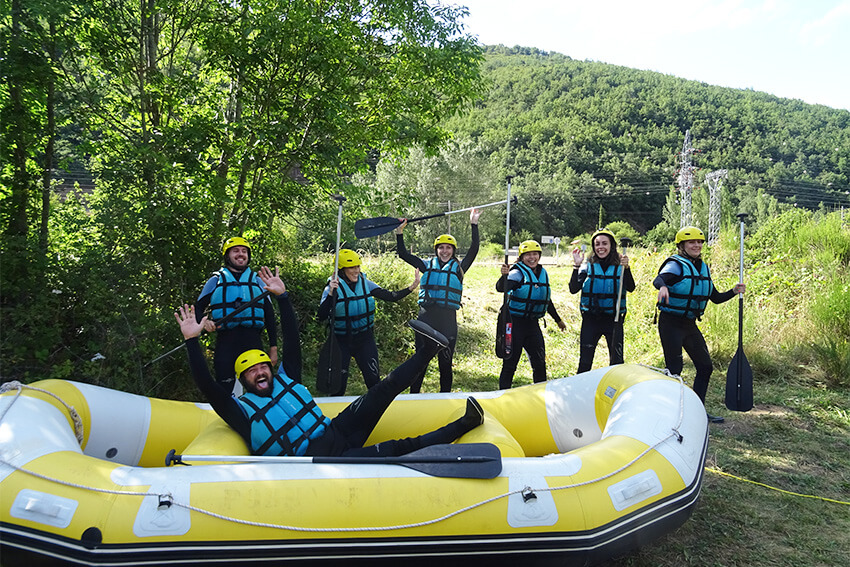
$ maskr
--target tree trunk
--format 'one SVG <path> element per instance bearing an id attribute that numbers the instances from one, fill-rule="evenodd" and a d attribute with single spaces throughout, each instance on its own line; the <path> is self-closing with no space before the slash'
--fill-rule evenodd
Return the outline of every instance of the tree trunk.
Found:
<path id="1" fill-rule="evenodd" d="M 15 236 L 26 237 L 28 232 L 28 222 L 27 209 L 30 191 L 30 179 L 27 170 L 27 113 L 24 106 L 21 86 L 20 67 L 23 63 L 23 55 L 21 45 L 21 20 L 23 15 L 20 0 L 12 0 L 11 12 L 12 20 L 11 34 L 9 44 L 9 57 L 12 69 L 9 74 L 8 85 L 11 105 L 13 125 L 11 129 L 13 133 L 13 171 L 10 220 L 6 230 L 8 236 Z"/>

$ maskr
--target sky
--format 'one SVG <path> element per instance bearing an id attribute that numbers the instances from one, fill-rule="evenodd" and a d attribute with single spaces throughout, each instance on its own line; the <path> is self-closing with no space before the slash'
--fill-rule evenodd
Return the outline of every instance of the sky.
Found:
<path id="1" fill-rule="evenodd" d="M 443 4 L 459 4 L 469 7 L 470 15 L 463 20 L 466 32 L 478 37 L 480 44 L 533 47 L 550 52 L 558 52 L 577 60 L 590 60 L 657 72 L 719 86 L 753 90 L 850 111 L 850 0 L 443 0 Z"/>

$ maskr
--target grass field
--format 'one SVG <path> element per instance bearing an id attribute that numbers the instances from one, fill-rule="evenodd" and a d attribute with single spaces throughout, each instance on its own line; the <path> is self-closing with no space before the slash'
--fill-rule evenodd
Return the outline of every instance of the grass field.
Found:
<path id="1" fill-rule="evenodd" d="M 792 355 L 780 362 L 771 354 L 784 347 L 777 326 L 766 322 L 776 315 L 754 295 L 745 306 L 745 347 L 754 367 L 756 407 L 748 413 L 732 413 L 722 406 L 726 369 L 737 346 L 737 298 L 720 306 L 710 304 L 701 324 L 716 366 L 707 397 L 708 411 L 726 417 L 726 423 L 712 426 L 702 496 L 691 518 L 682 528 L 609 565 L 644 567 L 689 565 L 700 566 L 806 567 L 847 565 L 850 552 L 850 391 L 830 389 L 816 379 L 818 372 L 801 360 L 795 369 Z M 500 361 L 493 353 L 496 313 L 502 298 L 493 288 L 498 275 L 498 260 L 479 259 L 467 273 L 454 372 L 454 390 L 471 392 L 497 389 Z M 637 290 L 629 296 L 629 312 L 625 325 L 625 360 L 663 367 L 661 348 L 653 321 L 655 291 L 650 282 L 664 256 L 639 250 L 631 255 Z M 568 328 L 561 332 L 550 318 L 545 330 L 549 379 L 574 374 L 577 366 L 580 320 L 577 295 L 569 295 L 567 285 L 572 268 L 568 258 L 561 267 L 547 259 L 555 304 Z M 716 259 L 713 276 L 720 290 L 729 289 L 738 278 L 735 264 Z M 531 368 L 524 354 L 514 381 L 515 386 L 531 382 Z M 422 391 L 440 391 L 436 363 L 432 361 Z M 608 354 L 603 339 L 597 351 L 593 367 L 607 366 Z M 358 371 L 353 368 L 348 394 L 364 391 Z M 379 342 L 398 333 L 386 327 L 375 330 Z M 689 382 L 694 374 L 687 357 L 683 377 Z M 383 268 L 365 265 L 371 277 Z M 381 360 L 385 371 L 394 362 Z M 794 333 L 784 324 L 781 333 Z"/>

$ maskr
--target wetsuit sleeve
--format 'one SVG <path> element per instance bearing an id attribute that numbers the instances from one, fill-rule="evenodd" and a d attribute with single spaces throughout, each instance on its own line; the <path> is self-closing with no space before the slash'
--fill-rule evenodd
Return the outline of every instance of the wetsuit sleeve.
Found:
<path id="1" fill-rule="evenodd" d="M 471 224 L 472 241 L 470 247 L 467 252 L 461 263 L 461 267 L 464 273 L 470 268 L 476 257 L 479 250 L 480 242 L 479 229 L 477 224 Z"/>
<path id="2" fill-rule="evenodd" d="M 302 379 L 302 356 L 299 331 L 297 318 L 293 307 L 289 297 L 289 293 L 286 292 L 278 296 L 278 304 L 280 313 L 282 334 L 282 348 L 279 358 L 283 366 L 285 373 L 296 382 L 301 383 Z"/>
<path id="3" fill-rule="evenodd" d="M 200 322 L 203 317 L 206 310 L 210 303 L 213 290 L 217 284 L 218 279 L 215 275 L 207 281 L 194 305 L 196 317 L 196 321 Z"/>
<path id="4" fill-rule="evenodd" d="M 627 292 L 632 292 L 635 290 L 636 286 L 631 269 L 629 269 L 624 271 L 623 283 L 624 287 Z"/>
<path id="5" fill-rule="evenodd" d="M 396 302 L 409 295 L 412 291 L 407 287 L 394 291 L 389 291 L 383 288 L 377 286 L 371 291 L 371 295 L 378 299 L 390 302 Z"/>
<path id="6" fill-rule="evenodd" d="M 277 347 L 278 344 L 277 339 L 277 333 L 276 318 L 273 306 L 269 297 L 267 297 L 263 300 L 264 320 L 265 329 L 267 333 L 270 347 Z"/>
<path id="7" fill-rule="evenodd" d="M 401 259 L 410 265 L 420 270 L 420 272 L 424 272 L 428 268 L 424 261 L 420 258 L 411 254 L 404 244 L 404 239 L 403 234 L 397 234 L 397 253 Z"/>
<path id="8" fill-rule="evenodd" d="M 553 302 L 552 303 L 551 299 L 547 307 L 547 312 L 553 319 L 556 323 L 560 323 L 562 319 L 561 318 L 556 309 Z"/>
<path id="9" fill-rule="evenodd" d="M 712 281 L 712 290 L 711 294 L 709 298 L 713 303 L 718 304 L 723 303 L 731 299 L 735 296 L 734 288 L 729 290 L 726 292 L 719 292 L 713 284 Z"/>
<path id="10" fill-rule="evenodd" d="M 657 277 L 653 281 L 653 285 L 658 289 L 664 286 L 670 287 L 683 279 L 681 266 L 675 261 L 667 261 L 662 266 Z"/>
<path id="11" fill-rule="evenodd" d="M 323 292 L 322 299 L 317 314 L 318 320 L 322 321 L 329 318 L 334 304 L 333 297 L 329 292 L 330 290 L 330 286 L 326 286 Z"/>
<path id="12" fill-rule="evenodd" d="M 587 271 L 583 268 L 578 269 L 573 269 L 569 283 L 568 288 L 570 293 L 573 294 L 578 293 L 582 288 L 583 284 L 587 277 Z"/>
<path id="13" fill-rule="evenodd" d="M 191 374 L 197 386 L 217 414 L 233 429 L 245 439 L 250 441 L 250 423 L 237 401 L 230 392 L 213 379 L 201 350 L 197 337 L 186 340 L 187 352 Z"/>
<path id="14" fill-rule="evenodd" d="M 519 270 L 512 269 L 507 276 L 504 275 L 500 277 L 496 284 L 496 289 L 498 292 L 502 292 L 506 291 L 505 285 L 508 292 L 512 291 L 519 287 L 522 283 L 522 276 Z"/>

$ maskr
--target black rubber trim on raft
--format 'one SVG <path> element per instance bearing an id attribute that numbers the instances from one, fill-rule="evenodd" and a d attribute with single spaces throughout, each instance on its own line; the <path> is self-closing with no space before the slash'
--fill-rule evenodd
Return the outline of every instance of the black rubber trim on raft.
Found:
<path id="1" fill-rule="evenodd" d="M 0 547 L 4 567 L 67 564 L 108 565 L 113 566 L 194 565 L 212 562 L 216 565 L 242 565 L 253 560 L 266 565 L 308 563 L 328 563 L 345 561 L 347 566 L 372 565 L 377 561 L 388 565 L 403 559 L 406 567 L 414 567 L 420 563 L 432 567 L 435 559 L 448 566 L 457 561 L 465 566 L 534 557 L 535 564 L 589 565 L 624 554 L 642 546 L 673 530 L 686 521 L 699 497 L 704 468 L 700 467 L 694 482 L 679 492 L 598 528 L 582 532 L 560 533 L 547 532 L 474 536 L 450 536 L 438 539 L 420 538 L 321 539 L 211 542 L 138 543 L 117 545 L 101 545 L 94 549 L 87 548 L 81 541 L 0 522 Z M 704 462 L 708 440 L 707 436 L 701 453 Z"/>

